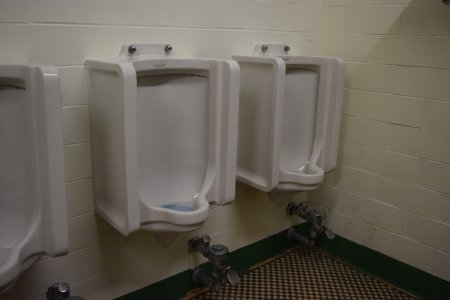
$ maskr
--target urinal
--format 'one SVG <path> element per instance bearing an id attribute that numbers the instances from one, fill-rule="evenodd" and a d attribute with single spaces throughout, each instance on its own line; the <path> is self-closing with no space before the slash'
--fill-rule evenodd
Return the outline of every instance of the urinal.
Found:
<path id="1" fill-rule="evenodd" d="M 13 285 L 18 276 L 44 254 L 55 256 L 65 254 L 68 250 L 67 218 L 65 197 L 63 151 L 58 73 L 54 67 L 44 66 L 1 65 L 0 70 L 0 237 L 0 292 L 4 292 Z"/>
<path id="2" fill-rule="evenodd" d="M 288 55 L 289 47 L 285 45 L 256 45 L 252 56 L 232 56 L 239 64 L 241 72 L 241 85 L 239 127 L 237 179 L 263 191 L 282 191 L 286 192 L 305 191 L 317 188 L 324 178 L 324 173 L 333 170 L 336 165 L 339 129 L 344 82 L 344 64 L 341 59 L 332 57 L 313 57 Z"/>
<path id="3" fill-rule="evenodd" d="M 184 232 L 198 229 L 208 216 L 210 203 L 224 205 L 234 200 L 237 141 L 237 126 L 239 87 L 239 68 L 236 62 L 228 60 L 177 58 L 172 55 L 172 47 L 164 44 L 127 44 L 122 47 L 119 57 L 108 60 L 89 59 L 86 63 L 88 71 L 94 182 L 96 211 L 122 234 L 126 235 L 140 229 L 156 232 Z"/>

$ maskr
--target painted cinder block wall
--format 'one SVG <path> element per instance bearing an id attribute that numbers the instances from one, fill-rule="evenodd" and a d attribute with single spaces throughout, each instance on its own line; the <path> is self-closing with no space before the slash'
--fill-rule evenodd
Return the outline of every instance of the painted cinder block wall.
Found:
<path id="1" fill-rule="evenodd" d="M 320 3 L 312 0 L 280 1 L 225 0 L 0 0 L 0 64 L 20 63 L 51 64 L 58 66 L 61 83 L 67 197 L 68 202 L 70 253 L 64 257 L 42 259 L 21 276 L 11 291 L 0 296 L 1 300 L 43 299 L 47 287 L 58 280 L 70 282 L 73 295 L 81 295 L 90 300 L 110 299 L 138 289 L 195 266 L 201 259 L 187 252 L 187 240 L 194 235 L 210 234 L 214 243 L 226 243 L 232 251 L 287 228 L 298 221 L 293 218 L 286 218 L 284 207 L 273 207 L 265 194 L 239 184 L 235 204 L 213 208 L 206 223 L 199 231 L 180 236 L 172 247 L 165 248 L 155 241 L 151 233 L 140 232 L 125 238 L 93 213 L 93 208 L 87 87 L 84 65 L 85 57 L 112 57 L 117 55 L 123 42 L 162 42 L 172 44 L 175 55 L 231 59 L 232 54 L 250 54 L 256 42 L 278 42 L 290 44 L 294 53 L 314 54 L 320 28 Z"/>
<path id="2" fill-rule="evenodd" d="M 85 57 L 108 57 L 117 55 L 121 43 L 130 41 L 147 42 L 166 42 L 173 45 L 175 54 L 201 57 L 230 58 L 232 54 L 248 54 L 256 42 L 288 43 L 293 53 L 333 55 L 347 59 L 347 85 L 343 117 L 340 161 L 337 171 L 327 176 L 327 181 L 319 191 L 310 194 L 310 199 L 330 211 L 330 225 L 341 235 L 444 278 L 450 280 L 449 238 L 450 184 L 449 168 L 450 98 L 448 64 L 450 60 L 449 18 L 439 0 L 339 0 L 334 1 L 298 0 L 273 1 L 237 0 L 0 0 L 0 64 L 23 63 L 53 64 L 58 66 L 61 82 L 70 242 L 70 255 L 58 258 L 44 258 L 21 276 L 14 288 L 0 299 L 43 299 L 46 287 L 56 281 L 69 281 L 74 294 L 82 295 L 87 299 L 110 299 L 140 288 L 194 266 L 201 258 L 187 253 L 186 242 L 193 235 L 210 234 L 214 242 L 227 244 L 233 250 L 287 228 L 298 220 L 286 217 L 284 207 L 273 207 L 265 194 L 238 183 L 236 201 L 232 205 L 213 208 L 205 225 L 197 232 L 181 235 L 172 247 L 164 248 L 149 233 L 143 231 L 124 238 L 94 214 L 93 209 L 87 92 L 84 65 Z"/>
<path id="3" fill-rule="evenodd" d="M 319 54 L 342 57 L 346 62 L 346 87 L 342 118 L 339 165 L 336 171 L 330 174 L 321 189 L 308 195 L 310 200 L 330 209 L 329 224 L 338 234 L 418 268 L 450 281 L 450 5 L 445 5 L 439 0 L 323 0 Z"/>

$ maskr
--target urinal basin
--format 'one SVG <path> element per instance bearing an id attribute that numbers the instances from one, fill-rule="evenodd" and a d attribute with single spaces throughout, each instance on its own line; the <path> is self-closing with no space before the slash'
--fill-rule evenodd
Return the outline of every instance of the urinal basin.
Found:
<path id="1" fill-rule="evenodd" d="M 209 202 L 203 197 L 199 197 L 194 201 L 163 204 L 159 206 L 155 206 L 151 203 L 147 203 L 141 199 L 141 220 L 149 220 L 149 221 L 141 223 L 141 229 L 159 232 L 188 232 L 198 229 L 205 221 L 209 214 Z"/>

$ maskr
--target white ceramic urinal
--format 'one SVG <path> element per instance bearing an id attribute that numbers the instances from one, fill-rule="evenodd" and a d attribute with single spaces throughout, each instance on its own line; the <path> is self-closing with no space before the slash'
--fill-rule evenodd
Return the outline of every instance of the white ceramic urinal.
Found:
<path id="1" fill-rule="evenodd" d="M 241 69 L 241 87 L 237 176 L 239 180 L 263 191 L 304 191 L 314 189 L 323 181 L 324 173 L 333 170 L 336 165 L 344 76 L 344 64 L 342 59 L 331 57 L 288 56 L 289 47 L 285 45 L 256 45 L 253 56 L 234 56 Z"/>
<path id="2" fill-rule="evenodd" d="M 160 44 L 125 44 L 122 49 L 119 57 L 109 60 L 87 60 L 89 82 L 96 211 L 124 235 L 140 229 L 162 232 L 179 232 L 195 230 L 204 222 L 208 215 L 210 202 L 222 205 L 234 200 L 237 136 L 237 125 L 239 86 L 239 67 L 235 61 L 205 59 L 173 58 L 171 46 Z"/>
<path id="3" fill-rule="evenodd" d="M 65 197 L 63 151 L 58 75 L 54 67 L 40 67 L 9 65 L 2 65 L 0 69 L 0 262 L 0 292 L 7 290 L 15 281 L 19 275 L 43 254 L 54 256 L 66 253 L 68 249 L 67 218 Z"/>

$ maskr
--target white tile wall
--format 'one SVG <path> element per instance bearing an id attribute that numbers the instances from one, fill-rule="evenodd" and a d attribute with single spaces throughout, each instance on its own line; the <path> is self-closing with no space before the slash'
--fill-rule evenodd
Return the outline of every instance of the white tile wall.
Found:
<path id="1" fill-rule="evenodd" d="M 410 6 L 403 12 L 401 30 L 402 34 L 411 35 L 417 35 L 446 36 L 450 35 L 450 22 L 448 15 L 450 8 L 441 6 Z"/>
<path id="2" fill-rule="evenodd" d="M 363 245 L 367 247 L 373 248 L 374 246 L 376 230 L 376 227 L 360 221 L 354 219 L 343 214 L 338 213 L 333 211 L 328 216 L 328 226 L 337 234 L 351 240 Z"/>
<path id="3" fill-rule="evenodd" d="M 289 12 L 292 7 L 287 4 L 279 2 L 260 1 L 252 0 L 246 0 L 245 9 L 246 12 L 245 25 L 248 28 L 255 29 L 276 30 L 280 31 L 287 30 L 289 26 Z"/>
<path id="4" fill-rule="evenodd" d="M 355 195 L 347 191 L 342 190 L 329 186 L 323 186 L 323 188 L 319 189 L 313 191 L 308 194 L 308 200 L 313 202 L 321 206 L 326 207 L 342 214 L 347 215 L 351 214 Z"/>
<path id="5" fill-rule="evenodd" d="M 169 248 L 162 248 L 149 233 L 141 232 L 124 238 L 93 213 L 93 203 L 89 135 L 87 81 L 83 65 L 86 57 L 109 57 L 117 55 L 121 42 L 171 42 L 176 54 L 228 59 L 233 54 L 248 54 L 257 42 L 286 43 L 292 45 L 292 53 L 329 55 L 343 57 L 347 62 L 346 94 L 344 104 L 338 170 L 327 175 L 323 187 L 309 195 L 312 202 L 329 209 L 329 224 L 338 234 L 391 256 L 448 280 L 450 276 L 449 254 L 450 192 L 449 140 L 450 128 L 450 51 L 448 7 L 444 7 L 439 0 L 231 0 L 172 0 L 168 1 L 82 0 L 5 0 L 0 2 L 0 63 L 56 64 L 60 75 L 64 126 L 65 160 L 71 251 L 68 256 L 41 260 L 21 277 L 12 291 L 2 295 L 2 299 L 42 299 L 46 288 L 53 282 L 64 280 L 72 284 L 74 294 L 81 294 L 87 299 L 110 299 L 145 286 L 191 267 L 201 260 L 185 251 L 189 236 L 206 233 L 235 250 L 286 228 L 297 222 L 296 218 L 286 218 L 284 207 L 274 208 L 265 194 L 243 185 L 238 185 L 236 202 L 230 206 L 213 208 L 205 226 L 197 232 L 183 235 Z"/>
<path id="6" fill-rule="evenodd" d="M 444 204 L 444 208 L 443 213 L 444 213 L 443 220 L 445 223 L 450 224 L 450 200 L 448 199 L 446 200 Z"/>
<path id="7" fill-rule="evenodd" d="M 345 9 L 344 16 L 344 32 L 347 33 L 388 34 L 397 34 L 400 30 L 400 20 L 399 16 L 401 15 L 405 8 L 404 6 L 386 6 L 366 7 L 363 6 L 359 7 L 349 7 Z"/>
<path id="8" fill-rule="evenodd" d="M 26 20 L 26 0 L 2 0 L 0 3 L 0 22 L 25 22 Z"/>
<path id="9" fill-rule="evenodd" d="M 418 159 L 414 157 L 374 148 L 368 147 L 363 147 L 361 153 L 361 160 L 360 167 L 363 169 L 375 174 L 390 178 L 396 179 L 405 182 L 414 183 L 416 178 Z"/>
<path id="10" fill-rule="evenodd" d="M 343 141 L 347 141 L 380 148 L 388 148 L 390 127 L 388 123 L 372 120 L 364 118 L 343 115 L 341 121 L 341 137 Z"/>
<path id="11" fill-rule="evenodd" d="M 380 229 L 376 233 L 375 248 L 376 250 L 401 261 L 431 273 L 433 266 L 430 262 L 434 261 L 437 252 L 432 248 L 391 232 Z"/>
<path id="12" fill-rule="evenodd" d="M 290 11 L 290 22 L 289 26 L 290 30 L 302 31 L 311 32 L 316 32 L 320 31 L 320 17 L 321 9 L 319 6 L 309 5 L 295 5 Z"/>
<path id="13" fill-rule="evenodd" d="M 187 18 L 187 14 L 188 0 L 154 0 L 150 1 L 142 0 L 114 0 L 112 5 L 117 5 L 115 11 L 115 23 L 122 25 L 140 25 L 163 26 L 180 27 L 188 25 Z M 110 2 L 106 5 L 111 5 Z"/>
<path id="14" fill-rule="evenodd" d="M 83 179 L 83 180 L 71 182 L 66 184 L 67 209 L 68 213 L 68 217 L 73 217 L 87 214 L 93 211 L 93 185 L 91 179 Z"/>
<path id="15" fill-rule="evenodd" d="M 408 212 L 386 204 L 380 201 L 358 196 L 353 203 L 352 217 L 363 222 L 370 224 L 401 235 L 405 234 L 406 227 L 408 219 Z"/>
<path id="16" fill-rule="evenodd" d="M 433 219 L 440 220 L 444 220 L 444 206 L 450 199 L 450 195 L 445 194 L 430 190 L 414 185 L 409 184 L 395 180 L 388 179 L 384 179 L 383 182 L 382 201 L 402 209 L 426 216 Z"/>
<path id="17" fill-rule="evenodd" d="M 440 100 L 450 102 L 450 85 L 447 84 L 450 80 L 450 70 L 410 67 L 401 66 L 396 69 L 397 71 L 395 76 L 396 80 L 396 85 L 395 92 L 399 94 L 417 97 Z"/>
<path id="18" fill-rule="evenodd" d="M 67 125 L 63 129 L 63 140 L 65 144 L 73 144 L 78 143 L 89 142 L 90 138 L 89 133 L 89 113 L 87 105 L 82 105 L 78 106 L 67 106 L 62 108 L 62 115 L 63 123 Z"/>
<path id="19" fill-rule="evenodd" d="M 418 126 L 421 121 L 421 116 L 424 104 L 422 99 L 401 96 L 389 94 L 377 93 L 367 93 L 365 97 L 365 104 L 363 116 L 367 118 L 397 124 L 412 126 Z"/>
<path id="20" fill-rule="evenodd" d="M 344 94 L 342 112 L 343 114 L 357 116 L 362 116 L 363 112 L 366 95 L 368 93 L 361 91 L 357 90 L 345 89 Z"/>
<path id="21" fill-rule="evenodd" d="M 436 255 L 436 258 L 435 263 L 433 267 L 433 274 L 444 279 L 448 281 L 450 281 L 450 255 L 438 251 Z"/>
<path id="22" fill-rule="evenodd" d="M 230 28 L 244 28 L 244 14 L 245 0 L 239 0 L 225 1 L 217 0 L 189 0 L 188 17 L 188 24 L 195 27 Z"/>
<path id="23" fill-rule="evenodd" d="M 87 82 L 85 70 L 83 66 L 73 66 L 71 67 L 59 67 L 58 72 L 60 80 L 61 97 L 61 101 L 63 106 L 88 104 Z"/>
<path id="24" fill-rule="evenodd" d="M 354 143 L 346 142 L 342 142 L 338 151 L 338 163 L 345 166 L 354 167 L 358 167 L 359 165 L 361 153 L 361 145 Z"/>
<path id="25" fill-rule="evenodd" d="M 333 182 L 335 186 L 339 188 L 347 191 L 352 192 L 369 197 L 377 199 L 381 199 L 381 187 L 382 177 L 355 168 L 343 167 L 344 166 L 338 168 L 334 171 L 333 178 Z"/>
<path id="26" fill-rule="evenodd" d="M 346 61 L 346 93 L 344 101 L 338 169 L 329 178 L 321 189 L 312 193 L 310 199 L 330 209 L 333 217 L 337 232 L 351 239 L 404 262 L 448 280 L 450 272 L 450 155 L 450 17 L 450 6 L 443 5 L 441 0 L 323 0 L 322 21 L 318 52 L 323 55 L 343 57 Z M 369 225 L 376 229 L 374 242 L 368 243 L 351 236 L 352 228 L 345 228 L 343 219 L 364 231 Z M 340 207 L 348 205 L 348 201 L 340 197 L 341 189 L 356 194 L 351 204 L 351 213 L 344 213 Z"/>
<path id="27" fill-rule="evenodd" d="M 93 1 L 87 0 L 80 0 L 76 1 L 64 0 L 60 1 L 56 0 L 27 0 L 27 13 L 28 19 L 32 22 L 47 22 L 70 23 L 81 23 L 104 24 L 112 24 L 114 21 L 114 16 L 113 7 L 110 0 L 97 0 Z"/>
<path id="28" fill-rule="evenodd" d="M 344 29 L 344 8 L 340 7 L 323 7 L 321 13 L 321 32 L 332 33 L 343 33 Z"/>
<path id="29" fill-rule="evenodd" d="M 347 77 L 346 78 L 346 87 L 355 89 L 371 91 L 386 92 L 395 92 L 395 80 L 398 75 L 396 73 L 397 67 L 390 65 L 373 64 L 361 63 L 352 63 L 350 62 L 346 64 Z"/>
<path id="30" fill-rule="evenodd" d="M 95 217 L 91 211 L 90 213 L 83 215 L 71 218 L 69 218 L 68 225 L 68 229 L 70 238 L 69 243 L 69 251 L 73 251 L 81 249 L 98 244 L 98 236 L 96 228 Z"/>
<path id="31" fill-rule="evenodd" d="M 78 144 L 67 145 L 64 147 L 65 167 L 65 176 L 66 182 L 70 182 L 87 178 L 91 177 L 91 162 L 90 143 L 82 143 Z"/>
<path id="32" fill-rule="evenodd" d="M 424 128 L 441 132 L 450 133 L 450 118 L 447 117 L 450 115 L 450 103 L 446 102 L 441 102 L 437 101 L 427 100 L 425 103 L 425 107 L 423 113 L 422 119 Z"/>
<path id="33" fill-rule="evenodd" d="M 389 149 L 390 149 L 396 152 L 407 154 L 419 157 L 422 156 L 423 143 L 420 137 L 421 133 L 421 129 L 416 127 L 412 127 L 395 125 L 391 125 L 391 132 L 389 145 Z"/>
<path id="34" fill-rule="evenodd" d="M 450 173 L 450 165 L 432 161 L 422 159 L 419 163 L 418 176 L 418 184 L 424 187 L 441 192 L 445 193 L 450 194 L 450 187 L 449 183 Z"/>
<path id="35" fill-rule="evenodd" d="M 431 219 L 418 215 L 414 214 L 410 214 L 409 222 L 408 227 L 408 237 L 416 241 L 421 243 L 432 247 L 446 253 L 450 253 L 450 241 L 448 237 L 450 236 L 450 225 Z"/>

